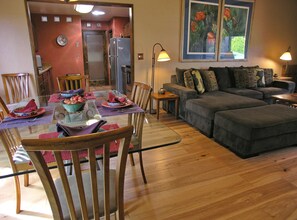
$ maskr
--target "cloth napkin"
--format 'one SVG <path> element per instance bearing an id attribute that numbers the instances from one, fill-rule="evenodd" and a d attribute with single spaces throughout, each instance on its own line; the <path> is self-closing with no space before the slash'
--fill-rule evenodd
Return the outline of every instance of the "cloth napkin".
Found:
<path id="1" fill-rule="evenodd" d="M 29 113 L 33 111 L 36 111 L 38 108 L 34 99 L 33 99 L 29 101 L 25 107 L 14 110 L 14 112 L 19 113 Z"/>
<path id="2" fill-rule="evenodd" d="M 113 103 L 125 103 L 126 101 L 126 97 L 122 97 L 116 96 L 113 92 L 109 92 L 108 97 L 108 102 Z"/>
<path id="3" fill-rule="evenodd" d="M 65 125 L 60 125 L 62 124 L 57 123 L 57 132 L 63 132 L 63 136 L 66 137 L 71 136 L 75 136 L 89 134 L 98 132 L 98 131 L 102 125 L 103 125 L 108 122 L 104 120 L 101 120 L 91 125 L 87 126 L 70 127 Z"/>

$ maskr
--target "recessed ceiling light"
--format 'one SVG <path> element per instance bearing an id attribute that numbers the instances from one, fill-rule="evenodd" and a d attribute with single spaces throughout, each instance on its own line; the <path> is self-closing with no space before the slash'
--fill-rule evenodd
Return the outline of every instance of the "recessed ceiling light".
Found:
<path id="1" fill-rule="evenodd" d="M 77 4 L 73 6 L 75 7 L 74 8 L 77 12 L 82 13 L 88 13 L 93 10 L 94 5 L 93 5 Z"/>
<path id="2" fill-rule="evenodd" d="M 106 13 L 102 11 L 94 10 L 96 11 L 92 11 L 92 14 L 96 16 L 103 15 Z"/>

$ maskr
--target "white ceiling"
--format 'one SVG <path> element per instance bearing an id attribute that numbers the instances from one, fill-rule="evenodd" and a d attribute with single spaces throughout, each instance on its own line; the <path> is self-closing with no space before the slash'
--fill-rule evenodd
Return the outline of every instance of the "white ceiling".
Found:
<path id="1" fill-rule="evenodd" d="M 95 5 L 92 11 L 97 10 L 104 11 L 106 15 L 96 16 L 95 16 L 90 13 L 86 14 L 82 14 L 75 11 L 74 8 L 74 4 L 53 3 L 33 2 L 28 2 L 30 11 L 31 13 L 44 14 L 66 15 L 80 15 L 82 20 L 108 21 L 109 21 L 114 17 L 129 17 L 129 7 L 111 6 L 105 6 Z"/>

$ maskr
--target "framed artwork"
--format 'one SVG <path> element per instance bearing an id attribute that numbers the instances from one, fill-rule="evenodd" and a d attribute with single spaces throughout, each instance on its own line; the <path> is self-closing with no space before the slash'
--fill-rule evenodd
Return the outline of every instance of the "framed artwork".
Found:
<path id="1" fill-rule="evenodd" d="M 182 0 L 183 8 L 183 15 L 181 35 L 181 61 L 200 61 L 237 60 L 243 60 L 247 58 L 248 45 L 252 13 L 253 2 L 246 0 Z"/>
<path id="2" fill-rule="evenodd" d="M 249 41 L 252 12 L 253 4 L 252 2 L 248 2 L 232 0 L 225 0 L 225 4 L 223 8 L 222 18 L 222 22 L 220 46 L 220 53 L 219 60 L 243 60 L 247 59 L 248 45 Z"/>

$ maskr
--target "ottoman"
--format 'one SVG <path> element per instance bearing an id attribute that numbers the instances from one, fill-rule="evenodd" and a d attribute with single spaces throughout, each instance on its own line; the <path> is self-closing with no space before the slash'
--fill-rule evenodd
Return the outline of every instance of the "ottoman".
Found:
<path id="1" fill-rule="evenodd" d="M 207 92 L 196 99 L 191 99 L 186 101 L 186 121 L 191 124 L 198 129 L 204 134 L 209 137 L 213 137 L 213 131 L 215 114 L 220 111 L 224 111 L 228 110 L 246 108 L 267 105 L 267 103 L 263 101 L 247 97 L 232 94 L 220 91 L 214 91 L 212 92 Z"/>
<path id="2" fill-rule="evenodd" d="M 258 155 L 260 153 L 272 150 L 286 147 L 294 145 L 297 145 L 297 109 L 286 106 L 284 105 L 274 104 L 264 106 L 233 110 L 221 111 L 216 113 L 214 121 L 214 139 L 219 143 L 228 148 L 242 158 L 245 158 Z"/>

